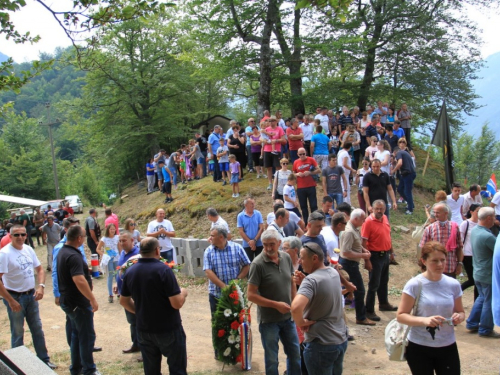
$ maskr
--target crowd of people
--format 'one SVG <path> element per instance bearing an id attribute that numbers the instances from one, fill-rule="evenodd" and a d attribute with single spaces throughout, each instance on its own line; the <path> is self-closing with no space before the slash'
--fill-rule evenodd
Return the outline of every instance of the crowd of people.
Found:
<path id="1" fill-rule="evenodd" d="M 349 331 L 345 311 L 347 305 L 355 309 L 355 325 L 374 326 L 382 321 L 378 312 L 394 312 L 399 321 L 410 326 L 406 358 L 412 374 L 460 374 L 460 362 L 454 327 L 465 321 L 467 330 L 483 338 L 500 338 L 500 334 L 494 331 L 494 316 L 500 322 L 500 307 L 492 299 L 493 289 L 500 289 L 500 244 L 496 239 L 500 225 L 500 192 L 489 198 L 489 207 L 483 207 L 480 185 L 473 185 L 463 196 L 459 184 L 453 184 L 451 195 L 437 191 L 435 205 L 425 207 L 428 218 L 419 244 L 421 273 L 406 283 L 399 303 L 389 300 L 390 263 L 397 265 L 391 235 L 390 209 L 406 202 L 406 214 L 414 213 L 413 182 L 416 176 L 415 161 L 410 144 L 411 114 L 404 104 L 398 112 L 379 102 L 376 107 L 361 113 L 357 108 L 336 113 L 319 107 L 316 116 L 306 115 L 283 121 L 280 111 L 271 116 L 267 110 L 258 126 L 252 117 L 244 130 L 235 121 L 224 136 L 220 126 L 215 126 L 207 140 L 199 134 L 178 150 L 169 154 L 162 150 L 147 163 L 148 193 L 161 189 L 168 204 L 178 184 L 202 178 L 212 171 L 213 181 L 233 184 L 233 198 L 239 197 L 239 184 L 247 171 L 267 179 L 267 188 L 274 201 L 265 219 L 252 197 L 246 197 L 236 220 L 237 234 L 231 232 L 228 224 L 215 208 L 209 208 L 206 213 L 210 226 L 209 246 L 204 251 L 203 268 L 208 279 L 208 302 L 213 320 L 222 289 L 232 280 L 247 279 L 247 299 L 256 305 L 266 374 L 277 375 L 279 344 L 281 340 L 286 357 L 287 374 L 342 374 L 348 341 L 356 339 Z M 71 374 L 99 374 L 92 353 L 98 350 L 92 316 L 100 308 L 94 294 L 91 273 L 83 246 L 85 241 L 93 257 L 100 259 L 102 272 L 107 273 L 108 302 L 113 303 L 117 297 L 130 327 L 131 346 L 123 350 L 125 354 L 140 352 L 145 374 L 160 374 L 162 356 L 166 356 L 170 374 L 187 374 L 186 336 L 179 313 L 188 296 L 187 290 L 179 287 L 173 271 L 161 262 L 178 262 L 172 242 L 176 232 L 164 209 L 159 209 L 142 236 L 133 218 L 127 218 L 121 231 L 119 218 L 108 207 L 103 232 L 97 222 L 97 210 L 91 208 L 83 226 L 72 214 L 39 213 L 36 223 L 47 245 L 47 270 L 51 272 L 55 302 L 66 314 L 66 337 L 71 350 Z M 28 240 L 28 225 L 23 221 L 10 224 L 8 239 L 0 251 L 0 293 L 7 308 L 11 325 L 12 347 L 22 345 L 24 320 L 28 323 L 38 357 L 53 368 L 45 343 L 37 302 L 43 297 L 45 286 L 44 269 Z M 463 289 L 474 286 L 474 305 L 467 319 L 462 302 Z M 121 277 L 116 270 L 137 254 L 142 257 Z M 357 189 L 358 209 L 351 201 L 351 185 Z M 465 269 L 468 280 L 461 284 L 455 278 Z M 363 268 L 368 271 L 368 284 L 362 279 Z M 215 360 L 225 355 L 214 351 Z M 324 195 L 318 206 L 318 191 Z M 242 245 L 232 239 L 241 237 Z"/>

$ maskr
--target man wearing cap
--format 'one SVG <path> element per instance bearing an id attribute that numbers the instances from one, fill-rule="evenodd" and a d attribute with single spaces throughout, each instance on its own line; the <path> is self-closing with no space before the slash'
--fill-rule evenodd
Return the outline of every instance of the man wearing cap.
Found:
<path id="1" fill-rule="evenodd" d="M 208 139 L 208 152 L 214 163 L 213 181 L 218 182 L 222 180 L 222 174 L 219 167 L 218 160 L 216 154 L 219 146 L 219 142 L 222 137 L 221 131 L 222 129 L 220 125 L 215 125 L 213 131 L 210 135 Z"/>
<path id="2" fill-rule="evenodd" d="M 158 179 L 158 186 L 159 190 L 161 190 L 163 185 L 163 175 L 161 169 L 158 164 L 160 160 L 164 162 L 165 162 L 166 158 L 166 152 L 164 149 L 160 149 L 158 153 L 154 156 L 154 161 L 156 164 L 156 171 Z"/>
<path id="3" fill-rule="evenodd" d="M 284 131 L 281 127 L 277 126 L 277 118 L 273 114 L 268 121 L 270 126 L 265 129 L 261 129 L 261 132 L 269 137 L 269 141 L 264 146 L 264 168 L 267 168 L 268 181 L 269 183 L 267 190 L 271 190 L 273 181 L 272 180 L 272 167 L 279 168 L 280 164 L 279 157 L 281 150 L 281 144 L 287 143 L 286 142 Z"/>
<path id="4" fill-rule="evenodd" d="M 50 360 L 47 350 L 39 312 L 38 301 L 43 298 L 45 286 L 45 275 L 43 268 L 34 251 L 30 246 L 24 244 L 27 235 L 26 228 L 16 223 L 11 229 L 12 242 L 0 250 L 0 294 L 6 307 L 10 323 L 11 337 L 11 347 L 15 348 L 24 345 L 24 320 L 27 322 L 32 336 L 32 340 L 37 356 L 48 366 L 52 369 L 58 368 Z M 35 288 L 35 272 L 37 275 L 39 284 Z"/>

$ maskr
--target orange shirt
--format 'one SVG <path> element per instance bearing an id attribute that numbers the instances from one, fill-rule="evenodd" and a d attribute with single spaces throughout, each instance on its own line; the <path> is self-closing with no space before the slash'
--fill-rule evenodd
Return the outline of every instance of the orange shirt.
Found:
<path id="1" fill-rule="evenodd" d="M 363 240 L 367 239 L 367 244 L 366 248 L 371 251 L 387 251 L 392 248 L 391 231 L 390 224 L 386 215 L 383 215 L 382 221 L 377 220 L 372 213 L 365 221 L 362 227 L 361 232 L 361 236 Z"/>
<path id="2" fill-rule="evenodd" d="M 3 237 L 0 242 L 0 248 L 2 248 L 11 243 L 11 236 L 9 232 L 8 234 Z"/>

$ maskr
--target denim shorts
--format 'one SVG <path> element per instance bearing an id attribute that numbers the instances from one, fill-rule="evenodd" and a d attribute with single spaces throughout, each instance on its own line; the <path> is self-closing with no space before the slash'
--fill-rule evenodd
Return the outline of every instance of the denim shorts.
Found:
<path id="1" fill-rule="evenodd" d="M 232 173 L 231 175 L 231 179 L 230 183 L 232 184 L 239 183 L 239 174 L 237 173 Z"/>

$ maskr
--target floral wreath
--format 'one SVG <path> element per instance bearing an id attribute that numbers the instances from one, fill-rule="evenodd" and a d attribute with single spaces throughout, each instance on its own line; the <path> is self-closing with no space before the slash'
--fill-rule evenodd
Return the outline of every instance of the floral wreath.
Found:
<path id="1" fill-rule="evenodd" d="M 131 267 L 138 262 L 138 260 L 143 257 L 139 254 L 133 256 L 126 261 L 123 265 L 119 266 L 115 269 L 119 272 L 119 276 L 122 280 L 127 270 Z M 169 261 L 165 259 L 160 257 L 160 262 L 161 262 L 167 266 L 169 266 L 173 271 L 174 272 L 179 272 L 180 269 L 182 269 L 182 265 L 178 265 L 173 261 Z"/>
<path id="2" fill-rule="evenodd" d="M 218 301 L 217 306 L 212 325 L 214 333 L 213 344 L 217 354 L 217 359 L 226 364 L 234 365 L 241 362 L 242 369 L 246 370 L 250 370 L 251 354 L 251 335 L 250 324 L 251 320 L 250 311 L 247 300 L 243 292 L 244 286 L 241 280 L 236 281 L 232 280 L 221 292 L 221 296 Z"/>

